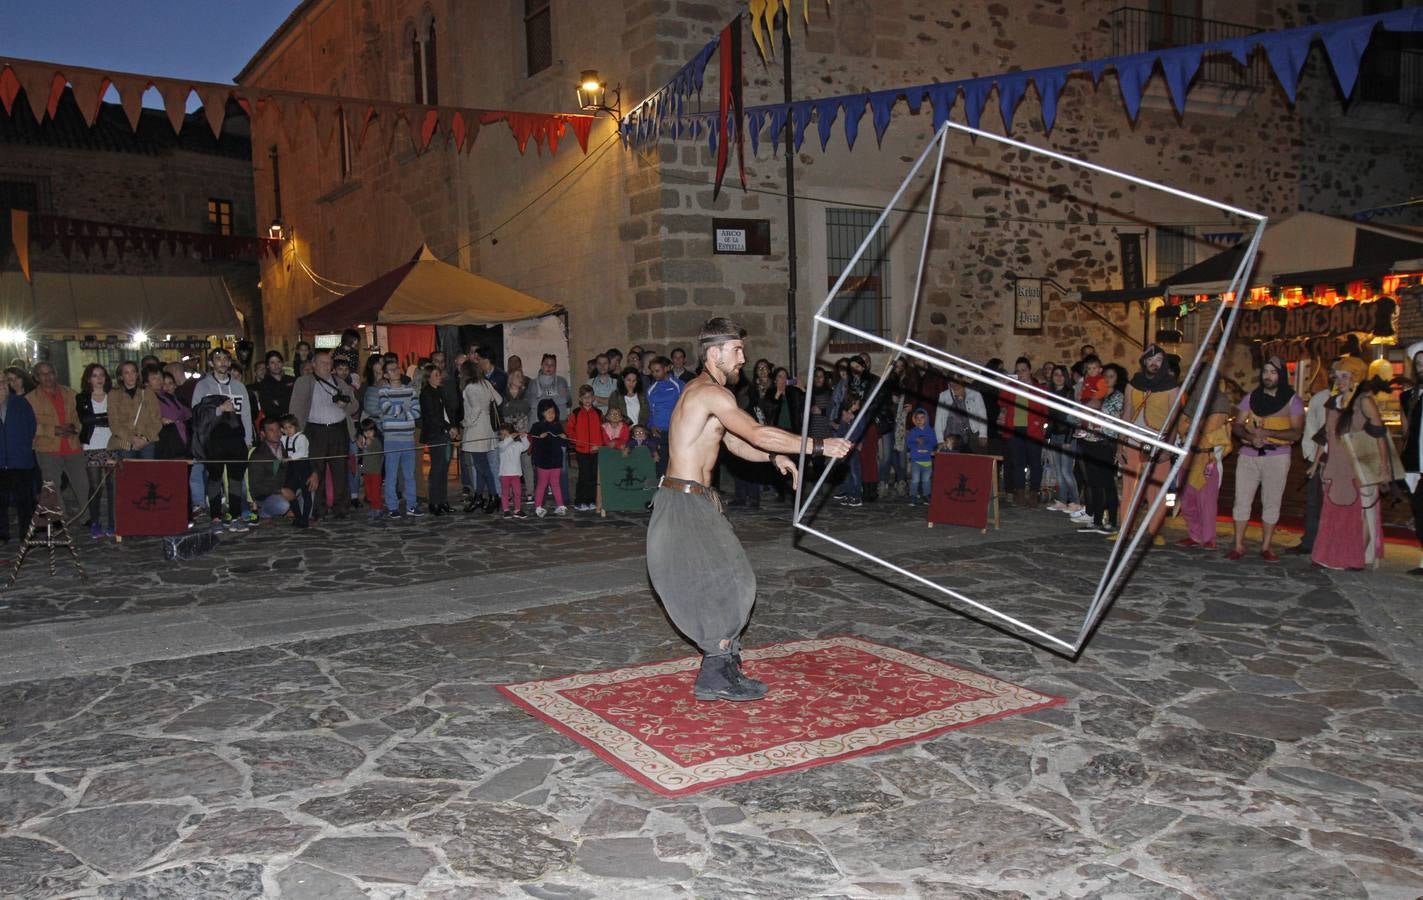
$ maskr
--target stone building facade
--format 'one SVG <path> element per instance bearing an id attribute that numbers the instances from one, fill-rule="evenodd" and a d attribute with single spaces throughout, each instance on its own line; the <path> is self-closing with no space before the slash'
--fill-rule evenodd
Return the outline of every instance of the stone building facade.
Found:
<path id="1" fill-rule="evenodd" d="M 176 135 L 163 110 L 144 109 L 134 131 L 118 104 L 102 104 L 94 126 L 88 126 L 67 90 L 53 117 L 37 122 L 22 97 L 9 116 L 0 111 L 0 182 L 10 203 L 38 214 L 114 224 L 204 234 L 220 233 L 209 212 L 214 202 L 223 204 L 224 225 L 233 236 L 257 234 L 247 121 L 234 104 L 220 139 L 214 137 L 201 111 L 188 115 Z M 156 254 L 130 244 L 122 254 L 111 246 L 86 252 L 76 245 L 67 255 L 58 241 L 46 247 L 33 235 L 30 248 L 31 269 L 38 272 L 140 276 L 220 276 L 251 337 L 264 333 L 258 266 L 255 261 L 209 259 L 162 244 Z M 18 267 L 7 245 L 8 270 Z M 141 323 L 160 332 L 164 321 Z"/>
<path id="2" fill-rule="evenodd" d="M 586 158 L 567 142 L 556 156 L 518 153 L 501 126 L 488 126 L 466 156 L 439 146 L 418 154 L 401 135 L 387 147 L 363 146 L 343 174 L 338 146 L 288 146 L 258 127 L 255 158 L 259 219 L 273 212 L 268 145 L 280 145 L 283 213 L 297 235 L 291 251 L 328 283 L 324 290 L 291 258 L 263 275 L 270 343 L 294 339 L 296 317 L 333 297 L 331 281 L 358 284 L 400 264 L 423 242 L 451 261 L 566 307 L 575 362 L 611 345 L 689 346 L 702 320 L 716 313 L 736 315 L 754 334 L 749 355 L 787 359 L 787 244 L 784 162 L 767 135 L 746 163 L 748 191 L 740 190 L 733 167 L 720 198 L 712 197 L 713 159 L 704 137 L 624 149 L 609 117 L 600 117 Z M 1092 306 L 1072 301 L 1075 291 L 1121 287 L 1120 235 L 1141 235 L 1147 282 L 1210 255 L 1243 224 L 1181 201 L 990 142 L 952 142 L 914 334 L 968 356 L 1067 358 L 1084 342 L 1128 363 L 1155 328 L 1143 304 Z M 507 0 L 478 6 L 433 0 L 308 0 L 248 65 L 243 83 L 393 99 L 414 97 L 418 37 L 434 28 L 439 102 L 491 108 L 570 112 L 579 71 L 592 68 L 620 89 L 624 111 L 655 90 L 746 5 L 740 0 L 649 0 L 576 4 Z M 1177 115 L 1159 78 L 1152 80 L 1137 121 L 1129 120 L 1112 76 L 1070 78 L 1052 132 L 1044 135 L 1038 98 L 1030 91 L 1013 120 L 1011 136 L 1276 218 L 1304 209 L 1335 214 L 1398 202 L 1423 190 L 1423 152 L 1385 104 L 1367 115 L 1341 98 L 1325 59 L 1315 52 L 1293 107 L 1263 66 L 1195 89 L 1184 115 Z M 809 27 L 793 22 L 796 99 L 983 75 L 1107 56 L 1131 50 L 1116 2 L 977 2 L 949 7 L 924 0 L 846 0 L 813 10 Z M 927 108 L 913 116 L 901 103 L 880 146 L 865 117 L 855 149 L 847 149 L 839 125 L 823 151 L 812 127 L 796 156 L 799 351 L 804 368 L 811 317 L 839 269 L 846 236 L 865 233 L 865 214 L 882 208 L 932 133 Z M 888 336 L 904 332 L 924 219 L 921 211 L 892 216 L 874 323 Z M 1203 0 L 1188 21 L 1227 20 L 1242 29 L 1271 29 L 1377 11 L 1350 0 L 1319 0 L 1286 8 L 1263 0 Z M 771 253 L 752 257 L 713 254 L 711 218 L 724 216 L 770 220 Z M 1013 278 L 1046 278 L 1042 331 L 1019 334 L 1013 323 Z M 764 64 L 746 41 L 746 104 L 782 100 L 780 58 Z M 547 51 L 530 73 L 530 10 L 547 17 Z M 993 99 L 982 117 L 985 130 L 1003 132 Z M 715 59 L 702 100 L 715 109 Z M 923 209 L 922 184 L 903 205 Z M 851 347 L 816 347 L 824 359 Z"/>

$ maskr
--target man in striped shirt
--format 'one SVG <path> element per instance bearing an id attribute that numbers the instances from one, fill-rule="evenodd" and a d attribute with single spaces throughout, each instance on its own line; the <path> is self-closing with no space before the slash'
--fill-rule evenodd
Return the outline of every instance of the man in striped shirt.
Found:
<path id="1" fill-rule="evenodd" d="M 398 362 L 385 362 L 384 373 L 385 379 L 378 389 L 378 400 L 385 458 L 384 467 L 383 498 L 388 518 L 399 518 L 402 509 L 397 500 L 397 476 L 400 480 L 399 492 L 404 498 L 404 514 L 413 517 L 424 516 L 423 512 L 419 510 L 415 485 L 415 460 L 416 454 L 415 427 L 420 415 L 419 399 L 413 385 L 403 383 L 401 367 Z"/>

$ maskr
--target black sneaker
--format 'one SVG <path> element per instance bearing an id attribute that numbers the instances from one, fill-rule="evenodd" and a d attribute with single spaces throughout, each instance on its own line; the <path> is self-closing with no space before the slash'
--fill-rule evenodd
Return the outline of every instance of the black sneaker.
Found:
<path id="1" fill-rule="evenodd" d="M 406 510 L 406 515 L 416 518 L 423 517 L 425 516 L 425 512 L 421 511 L 418 507 L 411 507 Z"/>

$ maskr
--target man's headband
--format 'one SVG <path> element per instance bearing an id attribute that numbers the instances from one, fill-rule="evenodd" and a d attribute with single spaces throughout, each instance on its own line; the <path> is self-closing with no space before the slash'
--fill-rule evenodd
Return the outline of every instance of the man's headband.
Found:
<path id="1" fill-rule="evenodd" d="M 711 335 L 700 338 L 699 342 L 701 346 L 708 347 L 734 341 L 744 340 L 744 335 L 720 334 L 718 335 Z"/>

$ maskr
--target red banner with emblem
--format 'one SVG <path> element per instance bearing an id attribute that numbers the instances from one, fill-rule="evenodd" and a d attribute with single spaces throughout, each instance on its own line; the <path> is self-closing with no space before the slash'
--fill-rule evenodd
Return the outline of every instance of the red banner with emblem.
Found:
<path id="1" fill-rule="evenodd" d="M 121 460 L 114 470 L 115 486 L 115 531 L 119 537 L 146 536 L 166 536 L 185 533 L 188 525 L 188 463 L 182 460 L 149 461 L 145 460 Z"/>

